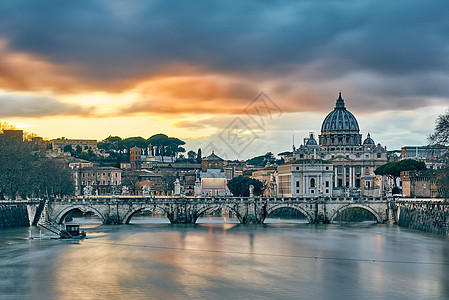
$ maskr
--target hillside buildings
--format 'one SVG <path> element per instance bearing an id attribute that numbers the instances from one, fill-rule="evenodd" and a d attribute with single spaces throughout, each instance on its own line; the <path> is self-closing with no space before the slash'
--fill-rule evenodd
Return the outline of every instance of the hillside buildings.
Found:
<path id="1" fill-rule="evenodd" d="M 64 137 L 61 138 L 53 139 L 50 142 L 51 146 L 52 144 L 52 149 L 55 150 L 60 149 L 58 150 L 63 151 L 65 146 L 69 145 L 70 146 L 75 150 L 77 146 L 81 147 L 82 150 L 86 150 L 90 149 L 95 150 L 97 149 L 97 140 L 85 139 L 68 139 Z"/>

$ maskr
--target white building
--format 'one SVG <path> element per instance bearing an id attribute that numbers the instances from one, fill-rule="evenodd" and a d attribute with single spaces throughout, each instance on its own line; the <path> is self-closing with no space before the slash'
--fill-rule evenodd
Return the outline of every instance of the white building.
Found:
<path id="1" fill-rule="evenodd" d="M 277 180 L 277 196 L 286 197 L 290 197 L 303 196 L 307 197 L 320 196 L 324 196 L 331 197 L 333 193 L 333 166 L 331 162 L 320 159 L 301 159 L 288 162 L 278 167 Z"/>
<path id="2" fill-rule="evenodd" d="M 342 98 L 340 93 L 334 109 L 325 118 L 321 127 L 321 135 L 319 135 L 319 145 L 311 132 L 309 138 L 304 138 L 304 144 L 294 151 L 290 157 L 286 157 L 287 161 L 292 160 L 318 158 L 328 161 L 334 166 L 333 183 L 334 196 L 356 195 L 360 194 L 366 196 L 381 196 L 383 191 L 382 178 L 377 178 L 373 171 L 378 167 L 387 163 L 387 150 L 379 144 L 376 145 L 368 132 L 367 137 L 362 143 L 362 136 L 359 132 L 359 126 L 357 121 L 353 114 L 346 109 L 344 100 Z"/>

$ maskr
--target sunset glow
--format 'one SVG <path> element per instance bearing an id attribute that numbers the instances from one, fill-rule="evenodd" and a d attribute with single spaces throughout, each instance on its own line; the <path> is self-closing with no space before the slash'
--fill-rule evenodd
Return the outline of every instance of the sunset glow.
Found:
<path id="1" fill-rule="evenodd" d="M 318 134 L 322 120 L 333 107 L 340 89 L 348 106 L 359 120 L 362 134 L 370 132 L 374 139 L 392 150 L 408 144 L 424 145 L 438 115 L 445 112 L 449 102 L 447 81 L 449 77 L 447 55 L 442 49 L 447 49 L 447 19 L 442 10 L 418 1 L 407 2 L 409 14 L 404 13 L 402 2 L 388 3 L 388 8 L 367 0 L 360 2 L 346 2 L 337 4 L 284 2 L 276 6 L 251 1 L 244 5 L 185 3 L 170 4 L 163 1 L 104 2 L 77 1 L 69 4 L 50 1 L 38 4 L 26 1 L 1 4 L 0 39 L 0 119 L 47 138 L 65 137 L 103 139 L 110 135 L 147 137 L 160 132 L 187 140 L 187 150 L 207 146 L 237 117 L 245 120 L 247 107 L 260 92 L 265 92 L 282 111 L 282 116 L 271 116 L 263 128 L 249 128 L 256 133 L 254 146 L 239 157 L 229 153 L 229 157 L 245 158 L 268 151 L 277 153 L 291 149 L 293 134 L 299 142 L 311 131 Z"/>

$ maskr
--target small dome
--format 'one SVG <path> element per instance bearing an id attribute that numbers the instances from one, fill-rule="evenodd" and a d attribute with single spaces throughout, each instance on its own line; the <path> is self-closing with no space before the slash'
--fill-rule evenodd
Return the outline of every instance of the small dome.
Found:
<path id="1" fill-rule="evenodd" d="M 371 138 L 369 133 L 368 132 L 367 138 L 364 140 L 363 145 L 375 145 L 375 143 L 373 139 Z"/>
<path id="2" fill-rule="evenodd" d="M 321 132 L 330 131 L 353 131 L 358 132 L 359 130 L 358 122 L 357 121 L 353 114 L 346 109 L 344 101 L 341 96 L 341 91 L 339 97 L 336 102 L 336 106 L 333 111 L 328 114 L 322 123 Z"/>
<path id="3" fill-rule="evenodd" d="M 306 141 L 305 145 L 309 147 L 313 147 L 318 146 L 318 144 L 314 137 L 313 133 L 310 133 L 309 138 L 304 140 L 306 140 Z"/>

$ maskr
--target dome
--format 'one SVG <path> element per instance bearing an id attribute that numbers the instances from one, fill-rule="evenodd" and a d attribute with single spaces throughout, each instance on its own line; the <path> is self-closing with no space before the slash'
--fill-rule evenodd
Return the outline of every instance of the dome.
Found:
<path id="1" fill-rule="evenodd" d="M 310 133 L 308 139 L 305 139 L 305 145 L 309 147 L 316 147 L 314 146 L 318 147 L 318 144 L 314 137 L 313 133 Z"/>
<path id="2" fill-rule="evenodd" d="M 346 109 L 344 101 L 341 96 L 341 93 L 339 93 L 339 97 L 336 102 L 336 106 L 333 111 L 328 114 L 322 123 L 321 132 L 330 131 L 354 131 L 358 132 L 359 130 L 358 122 L 357 121 L 353 114 Z"/>
<path id="3" fill-rule="evenodd" d="M 368 132 L 367 138 L 364 140 L 363 145 L 375 145 L 375 143 L 373 139 L 371 138 L 369 133 Z"/>

